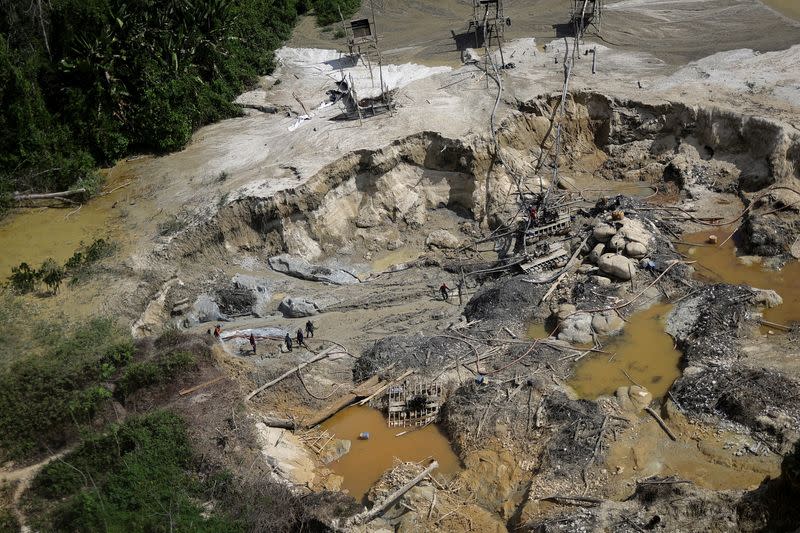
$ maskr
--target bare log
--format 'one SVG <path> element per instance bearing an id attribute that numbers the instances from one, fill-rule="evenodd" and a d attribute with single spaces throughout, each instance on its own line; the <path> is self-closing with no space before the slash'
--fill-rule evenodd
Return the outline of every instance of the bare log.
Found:
<path id="1" fill-rule="evenodd" d="M 60 199 L 72 196 L 86 194 L 86 188 L 80 188 L 74 190 L 49 193 L 14 194 L 13 199 L 16 201 L 36 200 L 45 199 Z"/>
<path id="2" fill-rule="evenodd" d="M 650 407 L 646 407 L 645 410 L 657 421 L 660 426 L 667 434 L 672 441 L 677 441 L 677 437 L 673 433 L 666 424 L 664 420 Z"/>
<path id="3" fill-rule="evenodd" d="M 356 515 L 353 519 L 354 523 L 366 523 L 372 520 L 381 514 L 393 504 L 398 499 L 415 486 L 431 473 L 435 469 L 439 466 L 437 461 L 433 460 L 425 470 L 395 492 L 387 497 L 381 504 L 377 505 L 367 512 Z"/>
<path id="4" fill-rule="evenodd" d="M 576 502 L 597 505 L 601 504 L 603 500 L 596 498 L 579 496 L 563 495 L 552 495 L 540 499 L 540 500 L 551 501 L 557 501 Z"/>
<path id="5" fill-rule="evenodd" d="M 376 392 L 369 396 L 358 402 L 358 405 L 364 405 L 373 399 L 378 395 L 395 383 L 401 380 L 414 373 L 414 370 L 410 369 L 403 373 L 403 374 L 381 386 Z"/>
<path id="6" fill-rule="evenodd" d="M 297 424 L 293 420 L 287 419 L 283 419 L 272 417 L 268 417 L 264 416 L 266 417 L 262 417 L 262 421 L 266 426 L 270 427 L 286 429 L 291 430 L 296 430 Z"/>

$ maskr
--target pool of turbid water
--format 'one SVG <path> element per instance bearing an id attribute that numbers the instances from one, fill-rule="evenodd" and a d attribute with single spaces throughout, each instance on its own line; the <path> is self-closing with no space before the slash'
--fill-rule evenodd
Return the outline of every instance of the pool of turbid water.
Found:
<path id="1" fill-rule="evenodd" d="M 775 290 L 782 298 L 783 304 L 774 308 L 764 310 L 764 320 L 786 325 L 793 321 L 800 321 L 800 261 L 794 260 L 787 263 L 779 270 L 773 270 L 765 267 L 758 261 L 753 261 L 749 258 L 737 256 L 736 236 L 722 245 L 705 245 L 710 234 L 716 234 L 722 241 L 730 232 L 729 228 L 727 231 L 720 230 L 700 232 L 683 236 L 681 241 L 698 244 L 695 246 L 681 245 L 678 250 L 699 263 L 695 266 L 696 276 L 709 282 L 723 282 L 733 284 L 745 284 L 758 288 Z"/>
<path id="2" fill-rule="evenodd" d="M 666 316 L 673 307 L 668 304 L 655 304 L 647 309 L 636 313 L 631 317 L 620 335 L 607 340 L 603 347 L 604 353 L 596 353 L 588 355 L 579 362 L 572 378 L 567 382 L 582 398 L 594 399 L 602 395 L 613 394 L 618 387 L 632 384 L 631 380 L 646 388 L 656 397 L 664 396 L 676 378 L 680 375 L 679 364 L 681 353 L 675 349 L 673 340 L 664 330 Z"/>
<path id="3" fill-rule="evenodd" d="M 63 208 L 49 207 L 17 208 L 13 210 L 0 224 L 0 249 L 4 251 L 0 256 L 0 281 L 11 275 L 11 269 L 23 262 L 37 269 L 48 257 L 62 263 L 84 244 L 89 244 L 97 238 L 111 239 L 119 245 L 129 237 L 124 231 L 120 219 L 124 214 L 124 207 L 131 190 L 125 187 L 117 188 L 133 178 L 127 171 L 127 165 L 123 163 L 110 172 L 103 188 L 108 194 L 100 195 L 79 206 L 71 205 Z"/>
<path id="4" fill-rule="evenodd" d="M 342 489 L 346 489 L 356 500 L 362 500 L 369 490 L 385 471 L 392 467 L 395 460 L 419 462 L 430 458 L 438 460 L 439 465 L 434 475 L 447 477 L 455 475 L 460 469 L 460 462 L 450 446 L 448 439 L 438 426 L 432 425 L 397 436 L 407 428 L 389 428 L 382 412 L 367 406 L 353 406 L 343 410 L 322 424 L 322 428 L 333 434 L 336 438 L 350 440 L 352 444 L 350 452 L 327 466 L 334 472 L 343 477 Z M 359 439 L 359 435 L 364 432 L 369 432 L 369 439 Z"/>

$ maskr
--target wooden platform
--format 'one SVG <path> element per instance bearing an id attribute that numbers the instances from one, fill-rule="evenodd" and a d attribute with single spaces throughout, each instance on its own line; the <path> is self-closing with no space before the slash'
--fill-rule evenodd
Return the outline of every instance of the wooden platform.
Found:
<path id="1" fill-rule="evenodd" d="M 442 386 L 437 383 L 423 383 L 419 382 L 411 384 L 401 384 L 388 388 L 388 427 L 416 427 L 423 426 L 436 421 L 441 404 L 442 394 Z M 424 398 L 424 403 L 417 399 L 418 398 Z"/>

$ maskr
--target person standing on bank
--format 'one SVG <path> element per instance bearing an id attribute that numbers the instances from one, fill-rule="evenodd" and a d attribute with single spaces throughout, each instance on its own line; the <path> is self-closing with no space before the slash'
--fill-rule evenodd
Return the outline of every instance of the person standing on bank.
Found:
<path id="1" fill-rule="evenodd" d="M 290 333 L 286 333 L 284 340 L 285 343 L 288 351 L 292 353 L 292 339 L 289 334 Z"/>
<path id="2" fill-rule="evenodd" d="M 443 283 L 440 287 L 439 290 L 442 296 L 442 299 L 445 301 L 449 300 L 449 287 L 445 284 L 447 283 Z"/>

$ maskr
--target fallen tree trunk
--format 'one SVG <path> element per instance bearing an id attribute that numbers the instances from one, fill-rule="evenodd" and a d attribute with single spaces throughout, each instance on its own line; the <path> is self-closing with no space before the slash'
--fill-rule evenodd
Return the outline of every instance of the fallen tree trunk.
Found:
<path id="1" fill-rule="evenodd" d="M 264 416 L 266 417 L 262 417 L 262 421 L 265 425 L 269 427 L 286 429 L 291 430 L 295 430 L 297 426 L 293 420 L 287 419 L 283 419 Z"/>
<path id="2" fill-rule="evenodd" d="M 51 193 L 49 193 L 14 194 L 13 199 L 16 201 L 36 200 L 45 199 L 59 199 L 77 195 L 81 195 L 87 192 L 85 188 L 78 189 Z"/>
<path id="3" fill-rule="evenodd" d="M 649 407 L 645 407 L 645 411 L 649 414 L 656 420 L 659 425 L 669 437 L 672 441 L 677 441 L 677 438 L 667 425 L 665 421 L 660 417 L 656 411 Z"/>
<path id="4" fill-rule="evenodd" d="M 438 467 L 438 462 L 434 459 L 429 466 L 421 473 L 395 492 L 388 496 L 381 504 L 377 505 L 367 512 L 355 516 L 353 520 L 355 524 L 363 524 L 372 520 L 381 514 L 387 509 L 396 501 L 420 482 Z"/>

